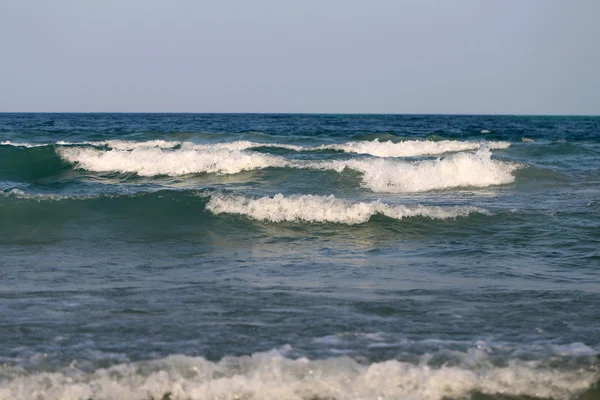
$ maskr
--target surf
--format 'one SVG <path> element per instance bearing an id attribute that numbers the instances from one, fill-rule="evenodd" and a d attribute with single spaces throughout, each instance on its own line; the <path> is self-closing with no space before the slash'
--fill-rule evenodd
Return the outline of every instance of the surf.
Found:
<path id="1" fill-rule="evenodd" d="M 393 193 L 410 193 L 459 188 L 460 187 L 484 187 L 507 184 L 514 182 L 516 177 L 512 173 L 522 166 L 516 163 L 494 160 L 489 149 L 483 148 L 474 153 L 459 153 L 443 158 L 411 162 L 382 159 L 361 159 L 326 161 L 313 162 L 306 165 L 307 167 L 324 170 L 333 170 L 340 173 L 347 169 L 357 171 L 362 174 L 362 185 L 374 192 Z"/>
<path id="2" fill-rule="evenodd" d="M 130 151 L 117 149 L 103 150 L 92 148 L 70 147 L 58 147 L 57 152 L 62 159 L 73 164 L 78 168 L 99 172 L 107 172 L 114 171 L 124 173 L 135 173 L 140 176 L 156 176 L 160 175 L 175 176 L 197 173 L 235 174 L 240 172 L 270 167 L 285 166 L 286 162 L 282 157 L 271 155 L 224 148 L 214 148 L 200 149 L 192 147 L 183 146 L 175 150 L 166 150 L 156 147 L 138 147 Z"/>
<path id="3" fill-rule="evenodd" d="M 120 364 L 93 370 L 78 367 L 78 362 L 56 371 L 26 373 L 18 368 L 5 365 L 0 368 L 4 383 L 0 389 L 0 398 L 8 400 L 35 398 L 46 400 L 113 399 L 191 399 L 198 400 L 221 399 L 303 400 L 318 399 L 396 399 L 429 400 L 461 399 L 484 393 L 489 399 L 523 398 L 570 400 L 592 391 L 598 379 L 598 371 L 587 369 L 561 369 L 544 362 L 510 360 L 503 365 L 495 365 L 483 351 L 455 352 L 463 360 L 455 364 L 434 365 L 425 355 L 420 363 L 391 360 L 362 364 L 348 357 L 339 357 L 313 360 L 304 357 L 295 359 L 284 357 L 285 352 L 291 350 L 291 346 L 284 346 L 280 349 L 236 357 L 225 357 L 218 361 L 211 361 L 201 357 L 174 355 L 159 359 Z"/>
<path id="4" fill-rule="evenodd" d="M 492 159 L 492 154 L 489 148 L 484 147 L 473 153 L 458 153 L 434 160 L 408 161 L 377 158 L 355 158 L 343 160 L 328 160 L 314 161 L 284 157 L 267 153 L 261 153 L 224 145 L 197 145 L 184 143 L 180 147 L 166 148 L 151 146 L 136 147 L 131 150 L 113 149 L 102 149 L 86 147 L 58 147 L 56 150 L 61 159 L 72 164 L 77 168 L 98 172 L 135 173 L 140 176 L 176 176 L 201 173 L 224 174 L 235 174 L 241 172 L 269 168 L 292 168 L 335 171 L 340 173 L 347 169 L 354 170 L 362 174 L 362 186 L 375 192 L 402 193 L 449 189 L 460 187 L 484 187 L 512 183 L 515 179 L 513 173 L 521 165 Z"/>
<path id="5" fill-rule="evenodd" d="M 285 196 L 279 193 L 273 197 L 252 198 L 236 195 L 222 195 L 212 194 L 205 208 L 216 215 L 225 213 L 245 216 L 255 220 L 267 222 L 297 222 L 320 223 L 330 222 L 350 225 L 366 223 L 375 215 L 380 215 L 397 220 L 416 217 L 424 217 L 434 219 L 454 219 L 460 217 L 465 217 L 472 213 L 488 213 L 485 209 L 471 206 L 464 206 L 446 207 L 417 205 L 411 206 L 387 204 L 380 201 L 366 202 L 354 202 L 333 196 L 299 195 Z"/>

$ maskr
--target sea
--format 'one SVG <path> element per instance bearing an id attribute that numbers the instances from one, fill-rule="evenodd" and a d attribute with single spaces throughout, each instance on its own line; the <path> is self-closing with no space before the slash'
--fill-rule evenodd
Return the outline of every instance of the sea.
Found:
<path id="1" fill-rule="evenodd" d="M 600 117 L 535 116 L 232 114 L 52 114 L 0 113 L 0 399 L 129 400 L 359 400 L 600 400 Z"/>

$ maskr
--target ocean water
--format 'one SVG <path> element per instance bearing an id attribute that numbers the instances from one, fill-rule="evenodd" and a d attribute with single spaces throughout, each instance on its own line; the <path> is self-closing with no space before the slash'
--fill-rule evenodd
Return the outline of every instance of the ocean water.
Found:
<path id="1" fill-rule="evenodd" d="M 382 399 L 435 400 L 599 399 L 600 370 L 600 117 L 345 115 L 66 114 L 0 114 L 0 399 L 295 399 L 318 400 Z"/>

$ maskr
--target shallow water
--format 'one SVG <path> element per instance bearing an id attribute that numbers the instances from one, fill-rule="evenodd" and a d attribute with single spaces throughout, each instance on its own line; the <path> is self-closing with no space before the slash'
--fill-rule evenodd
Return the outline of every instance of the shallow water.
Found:
<path id="1" fill-rule="evenodd" d="M 0 399 L 158 399 L 434 399 L 598 399 L 600 357 L 600 117 L 127 114 L 0 114 Z"/>

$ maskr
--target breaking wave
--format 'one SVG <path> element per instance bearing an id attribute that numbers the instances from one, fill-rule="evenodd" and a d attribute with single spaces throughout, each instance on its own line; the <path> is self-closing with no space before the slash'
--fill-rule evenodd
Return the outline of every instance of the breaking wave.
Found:
<path id="1" fill-rule="evenodd" d="M 207 151 L 224 149 L 231 150 L 245 150 L 262 147 L 283 148 L 298 151 L 305 151 L 311 148 L 288 144 L 270 143 L 264 143 L 245 141 L 224 142 L 208 144 L 201 144 L 190 142 L 154 140 L 138 142 L 134 141 L 116 140 L 106 140 L 108 141 L 85 142 L 75 143 L 60 141 L 55 144 L 60 145 L 88 145 L 96 147 L 106 147 L 118 150 L 132 150 L 142 148 L 149 148 L 172 149 L 183 147 L 183 148 Z"/>
<path id="2" fill-rule="evenodd" d="M 200 357 L 176 355 L 156 360 L 122 364 L 94 370 L 79 368 L 77 362 L 57 372 L 26 373 L 14 367 L 4 366 L 0 368 L 3 379 L 0 388 L 0 398 L 7 400 L 33 398 L 42 400 L 117 399 L 192 399 L 196 400 L 221 399 L 299 400 L 318 399 L 391 399 L 436 400 L 466 398 L 475 393 L 486 394 L 490 399 L 522 396 L 528 398 L 566 400 L 590 390 L 598 380 L 598 371 L 590 368 L 567 370 L 556 368 L 540 361 L 526 361 L 512 360 L 500 366 L 494 365 L 486 354 L 476 351 L 461 354 L 464 360 L 457 364 L 434 365 L 424 356 L 421 362 L 416 364 L 395 360 L 363 364 L 346 357 L 312 360 L 306 358 L 290 359 L 283 356 L 280 350 L 238 357 L 226 357 L 215 363 Z"/>
<path id="3" fill-rule="evenodd" d="M 367 202 L 352 202 L 347 200 L 335 198 L 334 196 L 298 195 L 285 197 L 282 193 L 272 197 L 264 197 L 256 199 L 240 196 L 221 196 L 213 194 L 205 207 L 214 214 L 224 213 L 242 215 L 260 221 L 283 222 L 329 222 L 347 224 L 358 224 L 367 222 L 371 217 L 377 214 L 399 220 L 406 218 L 422 216 L 433 219 L 448 219 L 467 216 L 471 213 L 487 213 L 487 211 L 478 207 L 468 206 L 445 207 L 416 205 L 417 206 L 391 205 L 379 201 Z"/>
<path id="4" fill-rule="evenodd" d="M 355 141 L 339 144 L 332 144 L 316 146 L 305 146 L 277 143 L 263 143 L 247 141 L 242 141 L 208 144 L 195 144 L 188 142 L 182 142 L 158 140 L 143 142 L 134 142 L 118 140 L 99 142 L 90 142 L 86 144 L 105 146 L 115 149 L 128 150 L 143 147 L 173 148 L 179 146 L 186 146 L 202 150 L 217 149 L 244 150 L 263 147 L 268 148 L 282 148 L 301 152 L 325 150 L 332 150 L 360 154 L 367 154 L 379 157 L 410 157 L 441 154 L 453 152 L 476 150 L 484 147 L 492 149 L 505 149 L 511 145 L 507 142 L 466 142 L 447 140 L 438 141 L 414 140 L 399 142 L 386 141 L 382 142 L 376 139 L 372 141 Z"/>
<path id="5" fill-rule="evenodd" d="M 315 162 L 310 164 L 311 168 L 333 170 L 341 172 L 345 169 L 351 169 L 363 173 L 362 180 L 364 186 L 376 192 L 400 193 L 405 192 L 418 192 L 463 187 L 484 187 L 512 183 L 516 179 L 512 173 L 519 168 L 518 164 L 491 159 L 492 153 L 487 149 L 483 148 L 474 153 L 459 153 L 442 159 L 411 162 L 381 159 L 363 159 L 328 161 Z"/>
<path id="6" fill-rule="evenodd" d="M 354 141 L 338 144 L 330 144 L 314 146 L 304 146 L 280 143 L 266 143 L 241 140 L 233 142 L 225 142 L 209 144 L 198 144 L 190 142 L 157 140 L 141 141 L 110 140 L 104 141 L 71 142 L 59 141 L 54 144 L 41 144 L 13 143 L 9 141 L 1 142 L 0 145 L 10 145 L 20 147 L 35 147 L 56 145 L 61 146 L 87 145 L 97 147 L 106 147 L 117 150 L 132 150 L 142 148 L 151 148 L 170 149 L 182 147 L 205 151 L 221 149 L 236 150 L 245 150 L 257 148 L 281 148 L 301 152 L 331 150 L 359 154 L 366 154 L 384 158 L 391 157 L 410 157 L 434 155 L 455 152 L 477 150 L 483 147 L 493 149 L 507 149 L 511 144 L 507 142 L 481 141 L 482 142 L 446 140 L 439 141 L 417 140 L 408 140 L 400 142 L 382 141 L 376 139 L 372 141 Z"/>
<path id="7" fill-rule="evenodd" d="M 514 181 L 513 171 L 518 168 L 518 164 L 493 160 L 489 148 L 481 148 L 475 153 L 458 153 L 441 159 L 409 162 L 405 161 L 376 158 L 324 161 L 291 160 L 276 155 L 246 151 L 247 143 L 242 142 L 222 143 L 218 145 L 200 145 L 184 143 L 173 148 L 168 148 L 168 142 L 158 141 L 152 146 L 140 145 L 132 149 L 119 148 L 103 149 L 84 147 L 58 147 L 56 151 L 62 159 L 76 165 L 76 167 L 97 172 L 110 172 L 135 173 L 141 176 L 167 175 L 174 176 L 197 173 L 234 174 L 244 171 L 276 167 L 342 171 L 348 168 L 362 173 L 363 186 L 377 192 L 417 192 L 462 187 L 483 187 L 510 183 Z"/>
<path id="8" fill-rule="evenodd" d="M 2 141 L 1 143 L 0 141 L 0 145 L 4 146 L 23 147 L 28 148 L 43 147 L 48 145 L 46 144 L 36 144 L 26 143 L 16 142 L 6 141 Z"/>
<path id="9" fill-rule="evenodd" d="M 474 150 L 484 147 L 492 149 L 507 149 L 511 144 L 507 142 L 466 142 L 446 140 L 438 141 L 414 140 L 405 141 L 396 143 L 391 141 L 381 142 L 377 140 L 367 141 L 350 142 L 343 144 L 337 144 L 321 146 L 323 148 L 333 149 L 351 153 L 366 154 L 384 158 L 389 157 L 410 157 L 442 154 L 447 153 Z"/>
<path id="10" fill-rule="evenodd" d="M 59 147 L 57 151 L 60 157 L 82 169 L 100 172 L 115 171 L 125 173 L 136 173 L 141 176 L 148 176 L 163 175 L 174 176 L 197 173 L 235 174 L 244 171 L 287 165 L 285 159 L 278 156 L 224 148 L 214 148 L 200 149 L 192 147 L 183 146 L 176 150 L 167 150 L 157 147 L 139 147 L 130 151 L 117 149 L 103 150 L 92 148 L 70 147 Z"/>
<path id="11" fill-rule="evenodd" d="M 31 200 L 31 199 L 38 200 L 60 200 L 68 198 L 72 198 L 71 197 L 58 194 L 47 194 L 27 193 L 20 189 L 16 188 L 14 188 L 7 190 L 0 190 L 0 198 L 5 197 L 12 197 L 20 199 Z M 91 196 L 80 197 L 83 198 L 87 198 Z"/>

